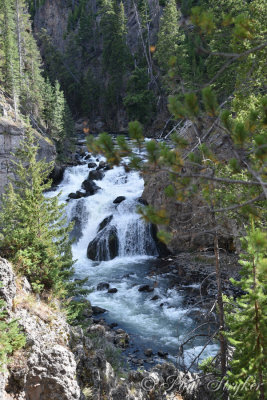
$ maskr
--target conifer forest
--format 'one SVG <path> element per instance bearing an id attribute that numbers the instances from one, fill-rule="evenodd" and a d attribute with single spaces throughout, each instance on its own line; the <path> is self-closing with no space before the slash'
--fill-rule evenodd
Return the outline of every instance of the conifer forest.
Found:
<path id="1" fill-rule="evenodd" d="M 263 0 L 0 0 L 0 400 L 267 400 L 267 16 L 267 2 Z"/>

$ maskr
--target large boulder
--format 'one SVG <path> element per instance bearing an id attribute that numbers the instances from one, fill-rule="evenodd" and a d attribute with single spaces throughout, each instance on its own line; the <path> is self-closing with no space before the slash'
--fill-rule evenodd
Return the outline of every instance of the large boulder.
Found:
<path id="1" fill-rule="evenodd" d="M 94 162 L 89 162 L 88 164 L 88 168 L 91 169 L 92 168 L 96 168 L 97 166 L 98 165 Z"/>
<path id="2" fill-rule="evenodd" d="M 102 180 L 104 176 L 104 173 L 100 170 L 91 170 L 89 174 L 88 179 L 93 180 Z"/>
<path id="3" fill-rule="evenodd" d="M 113 259 L 118 256 L 119 246 L 119 242 L 117 234 L 117 229 L 113 226 L 104 229 L 98 234 L 94 240 L 89 243 L 87 250 L 87 254 L 88 258 L 94 261 L 105 261 Z"/>
<path id="4" fill-rule="evenodd" d="M 56 165 L 55 166 L 53 170 L 50 175 L 50 179 L 52 179 L 53 183 L 53 185 L 57 185 L 60 184 L 63 179 L 64 175 L 65 168 L 64 166 Z"/>
<path id="5" fill-rule="evenodd" d="M 93 195 L 100 189 L 92 180 L 88 179 L 86 179 L 82 184 L 82 188 L 86 191 L 86 195 L 88 196 Z"/>

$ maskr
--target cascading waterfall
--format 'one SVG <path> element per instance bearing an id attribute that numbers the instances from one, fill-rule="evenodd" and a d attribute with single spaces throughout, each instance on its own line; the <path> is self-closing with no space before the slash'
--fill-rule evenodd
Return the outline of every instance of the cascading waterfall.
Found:
<path id="1" fill-rule="evenodd" d="M 88 284 L 92 291 L 88 298 L 93 305 L 102 307 L 108 311 L 103 315 L 108 322 L 116 322 L 130 334 L 132 343 L 139 349 L 140 355 L 145 348 L 152 348 L 156 353 L 160 349 L 169 353 L 169 358 L 175 362 L 179 345 L 187 333 L 193 330 L 196 323 L 183 305 L 183 295 L 174 289 L 170 289 L 168 277 L 156 277 L 150 276 L 151 269 L 158 263 L 157 257 L 157 249 L 153 239 L 150 225 L 144 223 L 140 216 L 136 211 L 144 186 L 143 180 L 137 172 L 130 172 L 126 173 L 123 167 L 115 167 L 104 172 L 103 179 L 94 182 L 99 188 L 95 194 L 85 197 L 69 200 L 68 195 L 79 190 L 83 196 L 82 184 L 88 177 L 88 173 L 92 170 L 85 164 L 66 169 L 63 180 L 56 190 L 49 193 L 50 197 L 60 192 L 60 200 L 67 203 L 67 214 L 69 221 L 74 221 L 75 225 L 71 235 L 75 240 L 73 247 L 73 255 L 76 260 L 75 269 L 77 278 L 89 277 Z M 186 347 L 184 354 L 186 364 L 190 364 L 190 360 L 196 355 L 202 344 L 201 338 Z M 106 291 L 97 291 L 97 285 L 104 282 L 113 288 L 117 288 L 117 292 L 111 294 Z M 205 350 L 202 356 L 213 355 L 217 352 L 217 345 L 210 344 Z M 144 284 L 153 286 L 153 293 L 139 292 L 139 287 Z M 114 200 L 119 196 L 124 196 L 126 200 L 114 205 Z M 92 157 L 91 161 L 99 165 L 99 160 Z M 151 301 L 154 295 L 156 300 Z"/>

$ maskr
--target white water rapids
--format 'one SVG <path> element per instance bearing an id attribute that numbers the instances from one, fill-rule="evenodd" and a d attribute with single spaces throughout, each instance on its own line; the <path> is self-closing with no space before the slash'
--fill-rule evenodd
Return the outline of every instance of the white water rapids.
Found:
<path id="1" fill-rule="evenodd" d="M 87 197 L 68 201 L 66 209 L 69 221 L 76 220 L 76 227 L 74 231 L 77 240 L 73 245 L 73 256 L 76 261 L 75 266 L 75 278 L 89 277 L 88 284 L 92 290 L 88 297 L 92 305 L 102 307 L 108 311 L 102 315 L 109 323 L 116 322 L 118 326 L 126 330 L 130 335 L 132 349 L 138 349 L 139 356 L 145 359 L 143 352 L 145 348 L 151 348 L 156 355 L 159 350 L 169 353 L 169 359 L 175 363 L 179 346 L 190 332 L 196 327 L 196 322 L 188 314 L 188 309 L 183 306 L 183 293 L 169 287 L 169 281 L 168 276 L 150 276 L 151 269 L 158 263 L 156 247 L 150 234 L 150 230 L 136 212 L 137 200 L 142 194 L 144 186 L 143 180 L 137 172 L 126 173 L 123 167 L 116 167 L 106 172 L 103 179 L 94 182 L 101 188 L 95 195 Z M 112 225 L 116 227 L 119 241 L 119 255 L 112 260 L 99 262 L 90 260 L 87 256 L 87 246 L 96 237 L 99 225 L 104 219 L 113 214 Z M 66 202 L 70 193 L 81 189 L 82 182 L 86 179 L 91 170 L 87 164 L 66 168 L 64 175 L 64 179 L 55 191 L 49 193 L 48 197 L 60 193 L 60 202 Z M 189 366 L 191 361 L 196 356 L 205 340 L 199 339 L 191 342 L 185 347 L 184 356 L 185 364 Z M 117 293 L 111 293 L 96 290 L 97 285 L 102 282 L 109 283 L 111 288 L 117 288 Z M 203 353 L 201 359 L 217 353 L 217 344 L 209 344 Z M 145 283 L 156 287 L 152 293 L 141 292 L 137 289 Z M 126 200 L 119 204 L 112 203 L 119 196 L 125 196 Z M 155 295 L 159 296 L 158 300 L 150 300 Z M 155 361 L 160 361 L 160 357 L 155 356 Z M 98 163 L 93 156 L 91 160 Z"/>

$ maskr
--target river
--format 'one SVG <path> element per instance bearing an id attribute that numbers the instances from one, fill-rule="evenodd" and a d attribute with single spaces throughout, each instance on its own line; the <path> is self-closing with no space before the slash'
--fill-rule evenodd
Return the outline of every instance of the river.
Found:
<path id="1" fill-rule="evenodd" d="M 178 291 L 170 288 L 170 282 L 168 276 L 151 276 L 150 272 L 160 262 L 155 244 L 151 235 L 150 227 L 144 223 L 140 216 L 136 211 L 138 200 L 142 195 L 144 183 L 138 172 L 125 172 L 124 167 L 118 167 L 105 171 L 103 179 L 95 182 L 100 189 L 93 195 L 77 199 L 68 199 L 69 194 L 81 189 L 82 183 L 95 168 L 88 168 L 88 161 L 82 165 L 68 167 L 65 171 L 63 180 L 49 196 L 58 194 L 61 202 L 67 202 L 66 210 L 69 222 L 75 220 L 75 227 L 72 234 L 75 240 L 72 249 L 75 262 L 75 278 L 89 277 L 88 284 L 91 291 L 88 297 L 92 304 L 103 308 L 108 311 L 101 315 L 109 323 L 115 323 L 130 334 L 130 347 L 125 353 L 134 352 L 145 360 L 144 349 L 151 348 L 155 354 L 152 363 L 164 361 L 156 354 L 159 350 L 168 353 L 167 360 L 180 363 L 177 357 L 179 346 L 196 326 L 197 322 L 189 315 L 190 308 L 183 306 L 183 291 Z M 201 336 L 184 347 L 184 362 L 187 367 L 202 347 L 204 340 Z M 115 229 L 118 240 L 118 255 L 112 260 L 101 261 L 101 257 L 110 258 L 108 247 L 108 236 L 111 229 Z M 87 256 L 87 247 L 96 237 L 100 238 L 97 243 L 98 253 L 96 257 L 100 261 L 92 261 Z M 214 343 L 207 346 L 200 359 L 216 354 L 218 346 Z M 116 293 L 108 293 L 108 290 L 97 290 L 98 283 L 108 283 L 110 288 L 117 289 Z M 99 226 L 104 219 L 113 215 L 111 222 L 98 234 Z M 138 290 L 144 283 L 153 287 L 153 292 L 142 292 Z M 119 204 L 112 203 L 119 195 L 127 198 Z M 103 157 L 96 158 L 91 157 L 90 162 L 95 162 L 98 166 Z M 159 297 L 155 300 L 150 300 L 155 296 Z"/>

